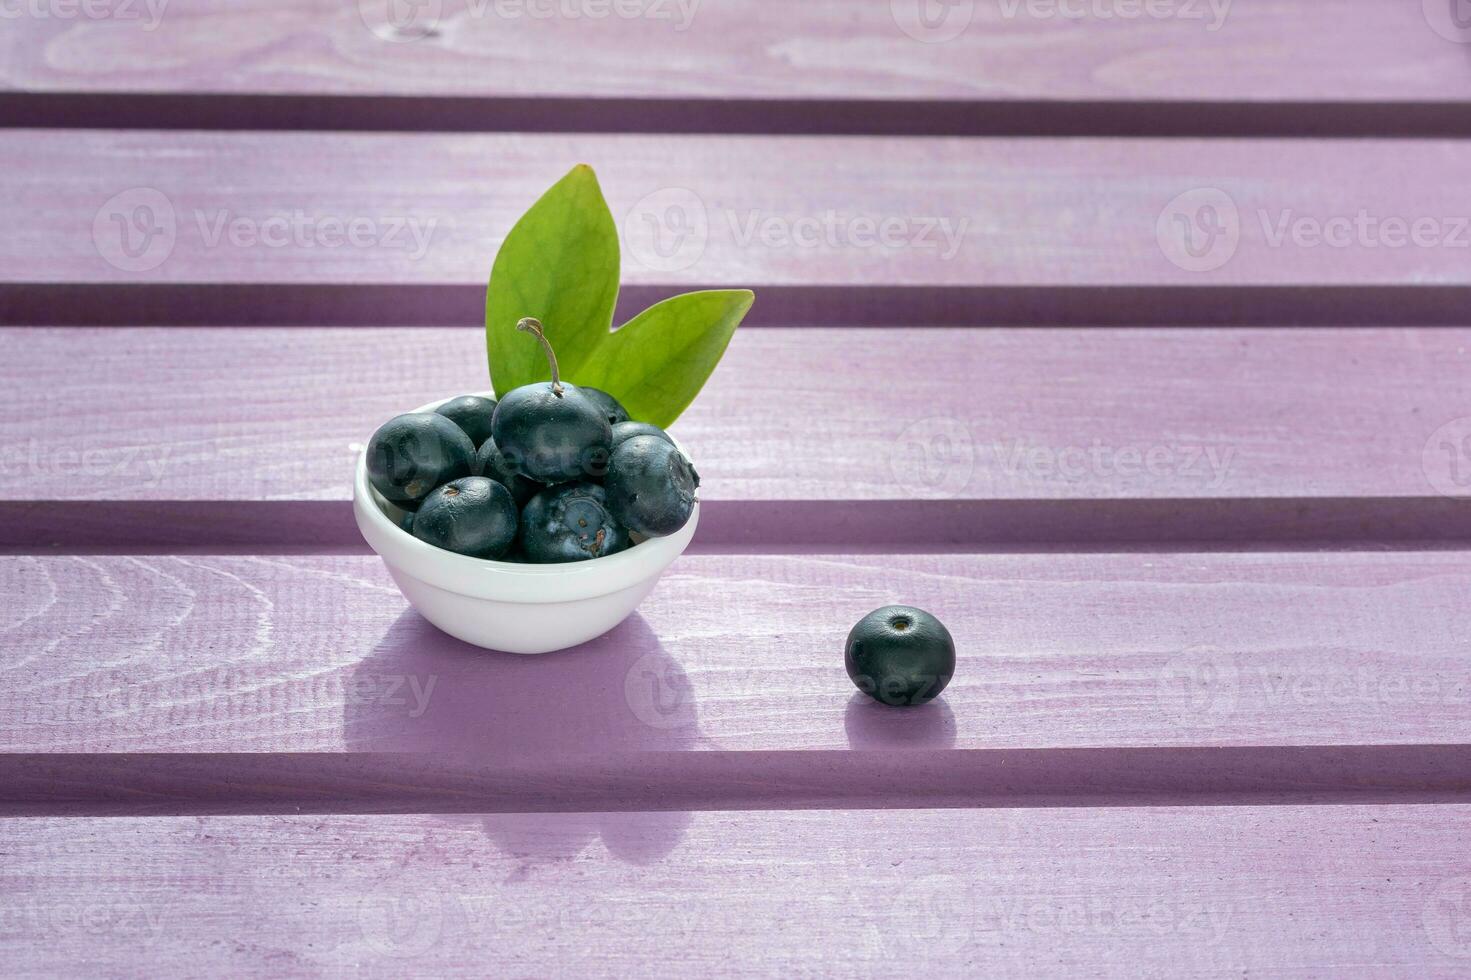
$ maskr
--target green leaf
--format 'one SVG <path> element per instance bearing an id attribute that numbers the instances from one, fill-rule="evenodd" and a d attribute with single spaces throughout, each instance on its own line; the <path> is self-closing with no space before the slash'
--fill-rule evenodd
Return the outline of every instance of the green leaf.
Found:
<path id="1" fill-rule="evenodd" d="M 714 290 L 688 293 L 666 299 L 643 311 L 621 329 L 606 337 L 605 343 L 569 379 L 574 383 L 600 388 L 617 397 L 634 419 L 668 428 L 694 399 L 724 353 L 733 334 L 755 299 L 750 290 Z"/>
<path id="2" fill-rule="evenodd" d="M 486 341 L 492 381 L 498 397 L 521 385 L 550 379 L 550 369 L 538 344 L 514 327 L 522 317 L 539 318 L 557 353 L 560 369 L 569 378 L 608 337 L 618 292 L 619 246 L 617 230 L 592 168 L 579 164 L 544 194 L 516 223 L 500 248 L 493 265 L 486 300 Z"/>
<path id="3" fill-rule="evenodd" d="M 486 337 L 491 376 L 498 397 L 521 385 L 550 379 L 550 370 L 539 344 L 514 328 L 523 317 L 537 317 L 555 350 L 562 378 L 575 384 L 601 388 L 619 399 L 633 418 L 667 428 L 696 397 L 723 354 L 733 334 L 755 299 L 749 290 L 711 290 L 678 295 L 651 306 L 617 331 L 610 332 L 618 292 L 619 244 L 616 226 L 591 168 L 580 164 L 543 195 L 512 228 L 494 261 L 486 301 Z"/>

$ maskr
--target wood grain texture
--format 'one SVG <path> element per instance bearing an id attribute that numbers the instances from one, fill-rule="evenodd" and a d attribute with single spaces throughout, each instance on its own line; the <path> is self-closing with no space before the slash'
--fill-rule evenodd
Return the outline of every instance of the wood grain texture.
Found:
<path id="1" fill-rule="evenodd" d="M 643 780 L 691 753 L 908 752 L 917 769 L 959 750 L 1153 747 L 1455 744 L 1471 742 L 1471 680 L 1464 646 L 1471 567 L 1466 551 L 1415 554 L 685 556 L 630 621 L 581 649 L 533 658 L 487 654 L 440 633 L 407 608 L 377 558 L 97 557 L 0 559 L 0 591 L 9 597 L 0 626 L 0 750 L 11 753 L 415 753 L 472 760 L 489 772 L 543 768 L 555 780 L 555 763 L 637 758 Z M 909 713 L 880 708 L 855 693 L 842 666 L 842 637 L 862 613 L 899 600 L 940 615 L 958 639 L 957 677 L 939 702 Z"/>
<path id="2" fill-rule="evenodd" d="M 701 469 L 704 499 L 717 501 L 914 500 L 1077 500 L 1082 499 L 1422 497 L 1456 489 L 1456 424 L 1471 411 L 1471 332 L 1464 330 L 875 330 L 810 329 L 740 332 L 700 399 L 674 427 Z M 0 379 L 14 407 L 0 423 L 0 498 L 39 501 L 162 500 L 213 501 L 347 500 L 357 453 L 380 422 L 423 403 L 487 386 L 481 332 L 471 329 L 11 329 L 0 330 Z"/>
<path id="3" fill-rule="evenodd" d="M 582 97 L 937 100 L 1000 102 L 1031 100 L 1265 102 L 1296 100 L 1324 102 L 1463 101 L 1468 68 L 1464 50 L 1436 33 L 1419 5 L 1340 0 L 1240 0 L 1227 4 L 1164 4 L 1164 17 L 1127 5 L 1011 3 L 995 0 L 961 4 L 931 32 L 922 28 L 912 4 L 830 0 L 793 4 L 772 0 L 608 4 L 601 15 L 578 6 L 547 3 L 477 3 L 456 0 L 425 7 L 408 31 L 396 33 L 387 25 L 385 3 L 342 4 L 326 0 L 172 0 L 155 20 L 140 2 L 102 18 L 18 18 L 7 31 L 10 46 L 0 82 L 25 91 L 400 96 L 561 96 Z M 569 7 L 576 16 L 546 16 Z M 615 6 L 640 16 L 613 15 Z"/>
<path id="4" fill-rule="evenodd" d="M 723 974 L 850 977 L 931 975 L 1181 977 L 1270 974 L 1455 977 L 1466 973 L 1469 807 L 1387 807 L 621 814 L 3 821 L 0 825 L 5 910 L 0 949 L 11 976 L 143 975 L 189 963 L 192 971 L 231 976 L 484 976 L 488 964 L 507 975 L 683 976 Z"/>
<path id="5" fill-rule="evenodd" d="M 888 309 L 915 287 L 958 289 L 958 301 L 983 306 L 969 290 L 1038 287 L 1244 287 L 1397 288 L 1402 293 L 1470 286 L 1471 189 L 1456 176 L 1471 166 L 1471 147 L 1459 141 L 1009 140 L 493 135 L 248 134 L 8 131 L 0 135 L 0 156 L 12 176 L 0 188 L 0 218 L 11 231 L 0 244 L 0 270 L 9 298 L 24 296 L 23 284 L 168 284 L 187 297 L 190 284 L 260 284 L 263 303 L 355 284 L 417 288 L 374 297 L 383 311 L 416 321 L 425 290 L 480 290 L 499 241 L 522 211 L 577 160 L 593 161 L 624 234 L 624 281 L 634 287 L 712 285 L 822 289 L 878 288 Z M 1196 220 L 1210 204 L 1223 221 L 1227 204 L 1201 190 L 1214 187 L 1230 198 L 1240 218 L 1239 243 L 1225 265 L 1202 272 L 1174 263 L 1161 246 L 1156 224 L 1177 235 L 1174 219 Z M 1410 242 L 1408 227 L 1424 219 L 1435 225 Z M 236 316 L 249 323 L 253 300 L 248 292 Z M 1340 246 L 1292 229 L 1324 232 Z M 100 293 L 99 304 L 127 293 Z M 1361 212 L 1370 230 L 1355 230 Z"/>

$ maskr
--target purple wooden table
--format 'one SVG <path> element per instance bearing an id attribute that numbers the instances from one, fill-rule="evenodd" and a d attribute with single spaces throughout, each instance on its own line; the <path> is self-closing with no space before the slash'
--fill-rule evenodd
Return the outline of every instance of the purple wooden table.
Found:
<path id="1" fill-rule="evenodd" d="M 0 973 L 21 976 L 779 975 L 1466 976 L 1471 963 L 1471 189 L 1471 21 L 1453 0 L 1239 0 L 1213 3 L 681 0 L 399 4 L 398 0 L 182 0 L 78 5 L 43 1 L 17 6 L 0 33 L 0 383 L 9 396 L 0 448 Z M 408 608 L 351 523 L 348 473 L 368 433 L 402 407 L 485 386 L 479 316 L 490 258 L 512 221 L 545 186 L 579 160 L 595 164 L 624 233 L 625 307 L 701 285 L 755 287 L 754 314 L 677 433 L 701 460 L 706 507 L 695 543 L 632 620 L 580 649 L 534 659 L 487 655 L 437 632 Z M 959 673 L 939 703 L 901 714 L 856 696 L 841 667 L 841 637 L 863 612 L 896 600 L 936 611 L 960 641 Z M 693 236 L 658 249 L 638 231 L 673 206 Z"/>

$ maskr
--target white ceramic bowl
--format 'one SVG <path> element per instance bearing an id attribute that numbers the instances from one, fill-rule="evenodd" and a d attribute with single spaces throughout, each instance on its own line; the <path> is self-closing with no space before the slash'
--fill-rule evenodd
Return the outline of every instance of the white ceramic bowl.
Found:
<path id="1" fill-rule="evenodd" d="M 670 536 L 647 539 L 622 552 L 582 562 L 555 564 L 526 564 L 479 559 L 440 549 L 412 536 L 396 523 L 403 514 L 374 490 L 367 477 L 366 447 L 358 460 L 354 485 L 354 511 L 358 527 L 371 548 L 381 557 L 406 600 L 429 621 L 448 634 L 483 648 L 523 654 L 544 653 L 575 646 L 607 632 L 628 617 L 654 586 L 664 571 L 688 546 L 700 517 L 698 500 L 685 526 Z M 445 399 L 413 410 L 434 411 Z"/>

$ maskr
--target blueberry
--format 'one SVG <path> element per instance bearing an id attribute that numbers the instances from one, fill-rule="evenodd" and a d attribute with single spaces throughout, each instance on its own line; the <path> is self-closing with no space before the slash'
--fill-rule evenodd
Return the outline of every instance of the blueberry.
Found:
<path id="1" fill-rule="evenodd" d="M 579 388 L 559 381 L 555 357 L 538 321 L 525 317 L 516 327 L 534 334 L 544 347 L 552 370 L 552 381 L 529 384 L 511 390 L 499 402 L 492 420 L 493 438 L 507 462 L 520 474 L 540 483 L 557 483 L 575 480 L 588 475 L 599 475 L 606 468 L 612 430 L 600 407 Z"/>
<path id="2" fill-rule="evenodd" d="M 616 450 L 621 443 L 637 435 L 650 435 L 672 443 L 670 437 L 660 428 L 651 424 L 640 422 L 626 421 L 614 425 L 612 431 L 611 450 Z"/>
<path id="3" fill-rule="evenodd" d="M 938 696 L 952 679 L 956 662 L 954 642 L 946 627 L 932 614 L 913 607 L 895 605 L 876 609 L 858 622 L 846 637 L 845 664 L 848 674 L 860 691 L 889 706 L 907 706 L 923 704 Z"/>
<path id="4" fill-rule="evenodd" d="M 683 527 L 692 512 L 699 480 L 698 475 L 685 457 L 671 442 L 653 435 L 636 435 L 625 440 L 611 456 L 604 483 L 607 490 L 609 506 L 616 518 L 631 530 L 646 536 L 667 535 Z"/>
<path id="5" fill-rule="evenodd" d="M 474 475 L 487 477 L 504 485 L 511 493 L 518 508 L 523 507 L 528 501 L 545 487 L 519 474 L 505 458 L 497 446 L 493 438 L 488 438 L 477 452 L 474 465 Z"/>
<path id="6" fill-rule="evenodd" d="M 611 427 L 595 406 L 574 386 L 562 384 L 558 395 L 550 383 L 538 383 L 514 389 L 501 400 L 494 415 L 493 438 L 506 461 L 520 474 L 541 483 L 560 483 L 605 470 L 611 439 Z"/>
<path id="7" fill-rule="evenodd" d="M 431 491 L 447 482 L 470 475 L 474 461 L 475 449 L 470 437 L 448 418 L 434 413 L 411 413 L 398 416 L 385 423 L 374 433 L 367 451 L 367 466 L 370 483 L 388 500 L 406 510 L 414 510 Z"/>
<path id="8" fill-rule="evenodd" d="M 461 554 L 482 558 L 500 558 L 515 541 L 518 529 L 517 509 L 509 491 L 499 483 L 486 477 L 466 477 L 451 482 L 433 491 L 424 501 L 412 522 L 414 536 L 432 545 Z"/>
<path id="9" fill-rule="evenodd" d="M 628 421 L 630 417 L 628 413 L 619 401 L 611 395 L 600 389 L 583 386 L 580 390 L 592 400 L 600 409 L 611 425 L 615 425 Z"/>
<path id="10" fill-rule="evenodd" d="M 454 422 L 469 436 L 477 448 L 491 438 L 491 425 L 493 413 L 497 404 L 496 400 L 474 395 L 463 395 L 448 401 L 435 410 L 437 414 L 442 415 Z"/>
<path id="11" fill-rule="evenodd" d="M 533 498 L 522 511 L 520 545 L 528 561 L 539 563 L 569 562 L 596 558 L 622 551 L 630 545 L 629 532 L 614 519 L 607 507 L 604 488 L 589 482 L 577 482 L 549 488 Z"/>

